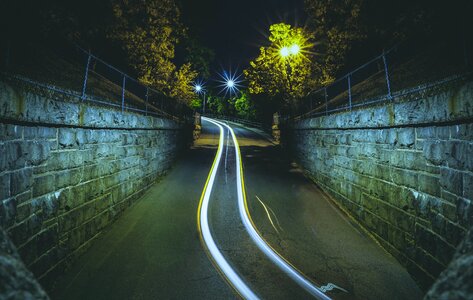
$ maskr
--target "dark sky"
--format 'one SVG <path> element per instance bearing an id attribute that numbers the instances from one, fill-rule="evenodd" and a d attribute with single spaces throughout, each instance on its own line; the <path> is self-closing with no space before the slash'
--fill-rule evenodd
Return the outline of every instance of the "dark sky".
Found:
<path id="1" fill-rule="evenodd" d="M 232 1 L 224 0 L 183 0 L 183 21 L 190 27 L 191 33 L 200 38 L 203 45 L 213 49 L 216 55 L 214 69 L 221 67 L 227 68 L 232 67 L 241 69 L 247 66 L 248 62 L 258 55 L 260 46 L 267 42 L 267 37 L 270 24 L 283 21 L 292 25 L 304 25 L 306 19 L 303 8 L 303 0 L 236 0 Z"/>

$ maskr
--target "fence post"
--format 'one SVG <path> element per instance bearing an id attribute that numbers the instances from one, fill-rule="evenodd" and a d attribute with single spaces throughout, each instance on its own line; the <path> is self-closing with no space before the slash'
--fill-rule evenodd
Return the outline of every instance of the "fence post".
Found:
<path id="1" fill-rule="evenodd" d="M 387 62 L 386 55 L 383 49 L 383 54 L 382 56 L 384 65 L 385 75 L 387 87 L 387 95 L 388 99 L 392 100 L 391 90 L 389 76 L 388 71 L 388 67 Z"/>
<path id="2" fill-rule="evenodd" d="M 89 51 L 86 66 L 84 79 L 82 93 L 81 100 L 84 101 L 86 96 L 86 91 L 88 76 L 89 67 L 91 59 L 91 53 L 89 49 Z"/>
<path id="3" fill-rule="evenodd" d="M 148 101 L 149 89 L 150 88 L 146 87 L 145 103 L 145 115 L 147 115 L 148 109 Z"/>
<path id="4" fill-rule="evenodd" d="M 327 89 L 325 86 L 324 91 L 325 103 L 325 107 L 326 115 L 328 115 L 328 98 Z"/>
<path id="5" fill-rule="evenodd" d="M 122 108 L 122 112 L 124 111 L 125 99 L 125 88 L 126 80 L 126 76 L 124 73 L 123 77 L 122 88 L 122 105 L 121 103 Z"/>
<path id="6" fill-rule="evenodd" d="M 351 73 L 349 73 L 347 78 L 348 80 L 348 86 L 349 102 L 349 106 L 351 112 L 352 109 L 352 102 L 351 85 Z"/>

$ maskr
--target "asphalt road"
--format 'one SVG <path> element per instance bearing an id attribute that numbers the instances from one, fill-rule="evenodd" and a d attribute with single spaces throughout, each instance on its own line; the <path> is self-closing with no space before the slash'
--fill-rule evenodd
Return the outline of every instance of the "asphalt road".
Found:
<path id="1" fill-rule="evenodd" d="M 280 254 L 279 258 L 316 289 L 327 287 L 326 296 L 337 299 L 420 299 L 423 295 L 408 274 L 399 264 L 341 212 L 332 203 L 314 184 L 305 178 L 301 170 L 284 156 L 283 152 L 256 132 L 231 124 L 242 152 L 239 156 L 230 130 L 221 123 L 221 129 L 216 124 L 204 121 L 202 136 L 174 166 L 169 173 L 105 232 L 67 272 L 50 292 L 52 299 L 234 299 L 242 295 L 236 282 L 240 282 L 255 296 L 265 299 L 304 299 L 313 297 L 300 283 L 289 276 L 276 261 L 268 256 L 249 234 L 248 223 L 242 221 L 246 213 L 269 250 Z M 246 189 L 247 210 L 241 210 L 238 192 L 241 187 L 243 176 Z M 217 250 L 211 250 L 209 239 L 214 242 Z M 209 190 L 207 207 L 205 201 L 205 190 Z M 237 173 L 242 159 L 242 174 Z M 220 161 L 214 159 L 220 152 Z M 205 234 L 206 220 L 209 230 Z"/>

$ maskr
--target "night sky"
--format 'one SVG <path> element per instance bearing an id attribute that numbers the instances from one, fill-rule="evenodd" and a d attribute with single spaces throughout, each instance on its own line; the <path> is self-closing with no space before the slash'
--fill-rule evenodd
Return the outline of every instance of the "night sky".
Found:
<path id="1" fill-rule="evenodd" d="M 285 22 L 292 25 L 305 25 L 306 17 L 303 8 L 303 0 L 237 0 L 233 1 L 209 0 L 183 0 L 183 20 L 194 35 L 201 39 L 201 43 L 215 51 L 215 60 L 213 68 L 216 72 L 220 67 L 227 68 L 232 67 L 240 70 L 248 65 L 249 61 L 259 55 L 259 47 L 266 44 L 270 25 L 279 22 Z"/>

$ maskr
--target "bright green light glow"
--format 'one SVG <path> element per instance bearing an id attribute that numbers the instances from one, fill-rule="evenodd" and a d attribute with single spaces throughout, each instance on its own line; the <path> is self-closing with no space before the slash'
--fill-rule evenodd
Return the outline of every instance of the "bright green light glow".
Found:
<path id="1" fill-rule="evenodd" d="M 287 47 L 282 47 L 280 50 L 280 55 L 285 58 L 286 57 L 290 55 L 290 49 Z"/>
<path id="2" fill-rule="evenodd" d="M 293 44 L 290 48 L 290 52 L 292 55 L 296 55 L 298 54 L 300 50 L 300 46 L 297 44 Z"/>

